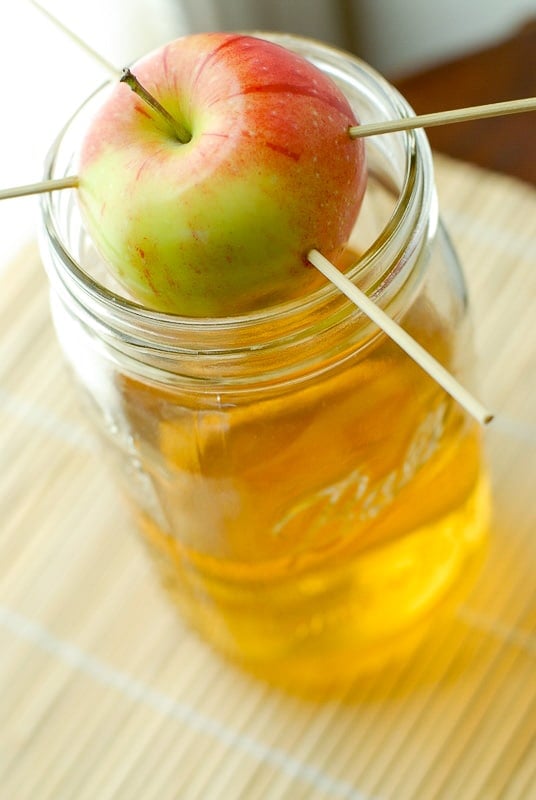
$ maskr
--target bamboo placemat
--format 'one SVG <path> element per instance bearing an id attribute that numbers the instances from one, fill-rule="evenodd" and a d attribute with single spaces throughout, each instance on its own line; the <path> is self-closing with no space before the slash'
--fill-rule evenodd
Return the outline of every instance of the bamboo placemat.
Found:
<path id="1" fill-rule="evenodd" d="M 48 313 L 46 284 L 35 248 L 31 246 L 4 274 L 0 304 L 0 523 L 0 797 L 9 800 L 156 800 L 285 799 L 367 798 L 483 800 L 536 798 L 535 718 L 536 692 L 534 621 L 536 616 L 534 583 L 536 508 L 534 300 L 536 296 L 536 195 L 528 186 L 439 156 L 436 163 L 442 213 L 465 266 L 473 305 L 484 400 L 515 420 L 486 432 L 495 498 L 495 514 L 489 558 L 477 585 L 455 619 L 424 643 L 409 663 L 365 681 L 343 695 L 316 700 L 289 696 L 226 665 L 184 628 L 160 591 L 92 442 L 56 345 Z"/>

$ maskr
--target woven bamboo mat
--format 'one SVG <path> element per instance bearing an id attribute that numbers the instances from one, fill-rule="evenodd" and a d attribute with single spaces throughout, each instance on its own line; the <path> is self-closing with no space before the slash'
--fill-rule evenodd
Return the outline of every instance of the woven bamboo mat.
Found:
<path id="1" fill-rule="evenodd" d="M 536 195 L 528 186 L 443 158 L 436 159 L 442 213 L 465 265 L 474 309 L 483 399 L 512 419 L 486 433 L 495 497 L 495 518 L 489 557 L 479 581 L 455 619 L 424 643 L 409 663 L 365 681 L 343 695 L 314 700 L 286 695 L 225 665 L 179 622 L 160 591 L 114 492 L 78 407 L 50 327 L 46 286 L 35 247 L 30 247 L 4 274 L 0 304 L 0 795 L 3 800 L 162 800 L 367 799 L 536 798 L 535 708 L 536 704 L 536 641 L 531 630 L 536 619 L 534 582 L 536 510 L 536 350 L 534 338 Z"/>

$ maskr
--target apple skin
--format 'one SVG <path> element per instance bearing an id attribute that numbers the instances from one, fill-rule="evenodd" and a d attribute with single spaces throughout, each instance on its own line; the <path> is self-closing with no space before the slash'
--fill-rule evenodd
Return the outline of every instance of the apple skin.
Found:
<path id="1" fill-rule="evenodd" d="M 81 148 L 79 167 L 79 199 L 83 218 L 98 251 L 109 264 L 116 278 L 146 307 L 186 316 L 224 316 L 240 314 L 298 297 L 325 282 L 318 272 L 306 262 L 306 255 L 313 246 L 329 258 L 336 258 L 347 240 L 358 213 L 366 185 L 364 144 L 347 136 L 347 127 L 358 123 L 343 93 L 312 64 L 282 47 L 259 38 L 235 34 L 212 33 L 188 35 L 145 57 L 131 68 L 140 82 L 191 134 L 190 142 L 181 143 L 164 120 L 124 83 L 116 85 L 90 125 Z"/>

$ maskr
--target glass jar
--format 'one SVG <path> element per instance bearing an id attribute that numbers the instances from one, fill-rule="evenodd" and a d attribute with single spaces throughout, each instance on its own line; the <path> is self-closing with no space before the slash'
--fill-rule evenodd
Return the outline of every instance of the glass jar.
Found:
<path id="1" fill-rule="evenodd" d="M 489 507 L 478 425 L 404 353 L 329 283 L 306 297 L 239 317 L 196 319 L 150 311 L 120 293 L 97 256 L 80 220 L 75 192 L 56 192 L 43 198 L 42 253 L 51 283 L 51 306 L 58 337 L 137 524 L 165 587 L 185 619 L 221 652 L 257 674 L 304 685 L 343 681 L 408 653 L 444 610 L 452 608 L 463 594 L 483 550 Z M 366 140 L 369 181 L 365 201 L 341 267 L 364 291 L 466 385 L 471 385 L 472 355 L 466 293 L 459 265 L 438 215 L 431 154 L 423 131 L 379 135 Z M 310 40 L 272 34 L 273 39 L 309 58 L 340 85 L 363 124 L 413 113 L 407 104 L 383 78 L 357 59 Z M 49 156 L 47 179 L 75 172 L 78 143 L 100 97 L 100 89 L 69 122 Z"/>

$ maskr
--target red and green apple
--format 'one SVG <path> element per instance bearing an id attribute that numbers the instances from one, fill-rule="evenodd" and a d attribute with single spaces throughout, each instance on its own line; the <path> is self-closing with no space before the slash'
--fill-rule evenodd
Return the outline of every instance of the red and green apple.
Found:
<path id="1" fill-rule="evenodd" d="M 358 213 L 367 181 L 363 142 L 349 138 L 347 128 L 358 123 L 346 99 L 334 82 L 304 58 L 262 38 L 235 34 L 213 33 L 190 35 L 170 43 L 139 61 L 131 69 L 140 83 L 176 121 L 179 132 L 123 82 L 115 85 L 89 128 L 81 149 L 79 194 L 82 213 L 92 239 L 118 279 L 145 306 L 187 316 L 223 316 L 243 313 L 300 296 L 325 280 L 307 263 L 306 254 L 315 247 L 329 258 L 336 258 L 347 240 Z"/>

